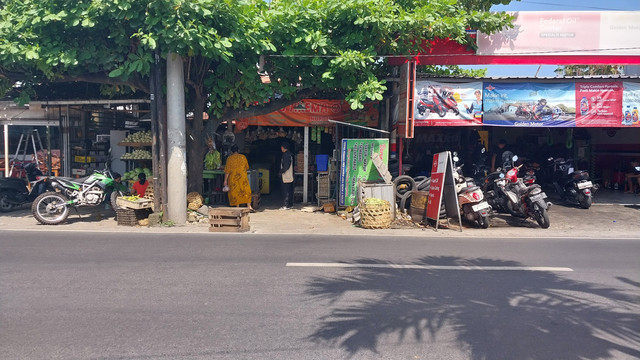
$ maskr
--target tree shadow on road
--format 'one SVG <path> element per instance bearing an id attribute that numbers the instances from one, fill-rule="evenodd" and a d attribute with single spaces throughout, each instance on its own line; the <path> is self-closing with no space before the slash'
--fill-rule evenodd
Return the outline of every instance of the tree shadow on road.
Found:
<path id="1" fill-rule="evenodd" d="M 542 271 L 492 271 L 432 270 L 353 268 L 344 270 L 348 273 L 339 277 L 315 277 L 308 282 L 305 293 L 313 299 L 328 302 L 330 311 L 321 319 L 319 327 L 309 338 L 312 342 L 336 344 L 351 356 L 368 351 L 376 353 L 381 340 L 396 337 L 398 343 L 409 342 L 428 342 L 453 335 L 461 350 L 471 352 L 471 359 L 523 359 L 542 360 L 553 359 L 576 360 L 624 356 L 640 359 L 640 297 L 618 289 L 563 278 L 557 273 Z M 524 266 L 518 262 L 486 259 L 468 259 L 456 257 L 423 257 L 412 263 L 416 265 L 477 266 Z M 364 264 L 385 263 L 375 259 L 364 259 L 352 262 Z"/>

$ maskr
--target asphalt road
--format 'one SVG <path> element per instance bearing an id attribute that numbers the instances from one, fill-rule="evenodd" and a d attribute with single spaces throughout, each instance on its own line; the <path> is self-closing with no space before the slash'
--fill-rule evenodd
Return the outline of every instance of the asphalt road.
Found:
<path id="1" fill-rule="evenodd" d="M 265 235 L 153 234 L 134 233 L 26 232 L 4 231 L 0 233 L 0 359 L 492 359 L 640 359 L 640 239 L 453 238 L 286 235 Z"/>

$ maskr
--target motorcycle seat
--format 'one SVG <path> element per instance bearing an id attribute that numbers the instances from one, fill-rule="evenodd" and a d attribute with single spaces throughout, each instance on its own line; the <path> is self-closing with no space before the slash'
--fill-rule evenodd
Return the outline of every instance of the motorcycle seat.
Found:
<path id="1" fill-rule="evenodd" d="M 92 175 L 89 175 L 84 177 L 78 178 L 60 177 L 56 177 L 56 179 L 61 180 L 65 182 L 73 183 L 81 185 L 82 184 Z"/>

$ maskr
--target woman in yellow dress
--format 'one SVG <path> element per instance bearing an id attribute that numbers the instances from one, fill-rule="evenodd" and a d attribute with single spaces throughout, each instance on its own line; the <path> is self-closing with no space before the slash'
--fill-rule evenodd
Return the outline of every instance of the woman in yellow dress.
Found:
<path id="1" fill-rule="evenodd" d="M 234 144 L 231 148 L 232 153 L 227 159 L 224 171 L 225 172 L 224 185 L 229 187 L 228 196 L 230 206 L 238 206 L 241 204 L 247 204 L 247 206 L 252 212 L 253 210 L 251 205 L 252 195 L 249 183 L 247 172 L 249 168 L 248 162 L 245 156 L 238 153 L 239 147 Z"/>

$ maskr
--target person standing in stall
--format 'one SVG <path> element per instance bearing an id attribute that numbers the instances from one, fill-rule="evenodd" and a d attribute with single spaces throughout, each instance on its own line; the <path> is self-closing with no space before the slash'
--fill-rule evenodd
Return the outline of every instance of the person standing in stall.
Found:
<path id="1" fill-rule="evenodd" d="M 224 186 L 228 188 L 228 198 L 230 206 L 234 206 L 238 207 L 241 204 L 246 204 L 248 209 L 252 212 L 254 212 L 251 203 L 252 199 L 252 195 L 247 172 L 249 169 L 248 161 L 244 155 L 240 154 L 238 146 L 235 144 L 230 147 L 231 154 L 227 159 L 224 170 L 225 175 L 224 180 Z"/>
<path id="2" fill-rule="evenodd" d="M 294 176 L 293 171 L 294 161 L 292 152 L 290 150 L 290 145 L 286 142 L 282 142 L 281 147 L 282 155 L 279 173 L 282 183 L 282 188 L 284 203 L 280 210 L 288 210 L 292 208 L 293 204 L 293 196 Z"/>

